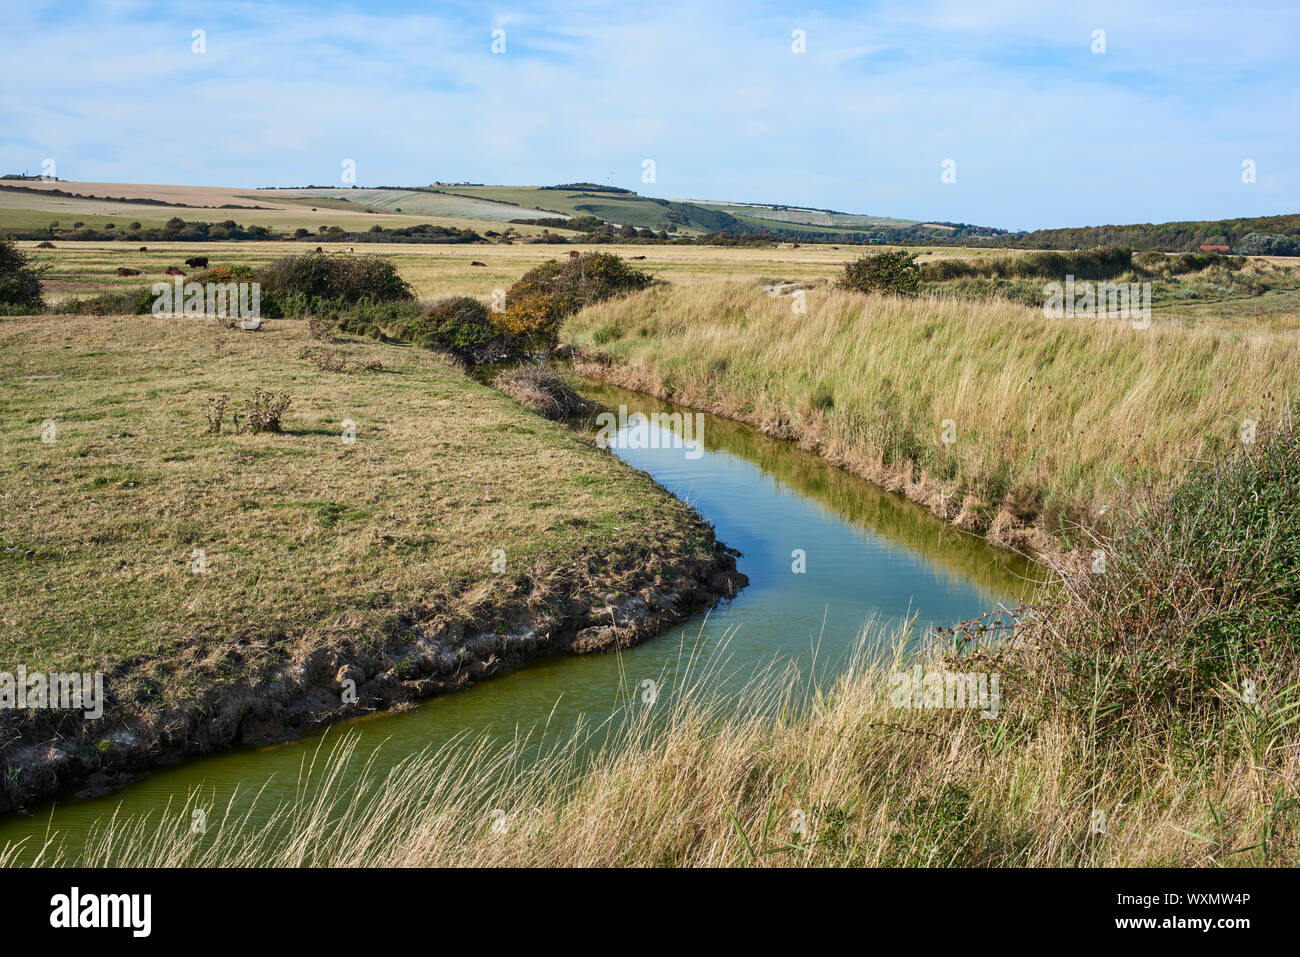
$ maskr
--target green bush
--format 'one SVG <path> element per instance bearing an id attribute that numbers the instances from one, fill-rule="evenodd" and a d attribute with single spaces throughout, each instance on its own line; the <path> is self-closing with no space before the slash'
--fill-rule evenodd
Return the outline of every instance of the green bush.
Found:
<path id="1" fill-rule="evenodd" d="M 22 309 L 38 312 L 44 309 L 41 280 L 46 268 L 34 264 L 32 257 L 22 251 L 8 237 L 0 237 L 0 306 Z"/>
<path id="2" fill-rule="evenodd" d="M 260 277 L 264 287 L 285 302 L 306 305 L 309 310 L 314 303 L 334 301 L 351 305 L 367 300 L 376 304 L 414 300 L 413 290 L 398 274 L 390 260 L 375 256 L 354 256 L 339 254 L 311 253 L 305 255 L 284 257 L 271 263 L 261 271 Z"/>
<path id="3" fill-rule="evenodd" d="M 844 274 L 840 281 L 841 286 L 858 292 L 900 296 L 914 296 L 920 288 L 921 268 L 916 262 L 916 254 L 899 250 L 867 255 L 845 265 Z"/>
<path id="4" fill-rule="evenodd" d="M 437 301 L 405 325 L 399 333 L 402 337 L 424 347 L 449 351 L 464 361 L 472 363 L 504 361 L 517 353 L 517 343 L 493 322 L 487 306 L 475 298 L 467 296 L 454 296 Z"/>
<path id="5" fill-rule="evenodd" d="M 156 298 L 151 287 L 115 290 L 84 299 L 79 298 L 64 301 L 50 308 L 50 313 L 69 315 L 132 315 L 147 314 L 151 312 Z"/>
<path id="6" fill-rule="evenodd" d="M 1070 252 L 1041 251 L 1020 255 L 1000 256 L 976 260 L 942 259 L 920 266 L 922 278 L 928 281 L 943 281 L 966 277 L 990 277 L 1002 279 L 1051 279 L 1062 280 L 1069 274 L 1080 280 L 1110 280 L 1133 268 L 1132 251 L 1121 247 L 1103 247 L 1095 249 Z"/>

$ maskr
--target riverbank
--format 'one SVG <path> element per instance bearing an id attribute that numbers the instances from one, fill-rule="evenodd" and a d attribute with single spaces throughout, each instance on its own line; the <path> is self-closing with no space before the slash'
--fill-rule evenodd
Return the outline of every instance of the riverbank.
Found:
<path id="1" fill-rule="evenodd" d="M 769 296 L 747 283 L 711 282 L 686 287 L 660 288 L 588 308 L 566 322 L 563 337 L 579 354 L 579 371 L 618 385 L 752 424 L 772 435 L 797 441 L 843 467 L 928 507 L 935 515 L 998 545 L 1026 551 L 1067 570 L 1079 571 L 1095 546 L 1093 535 L 1110 535 L 1133 500 L 1147 488 L 1167 488 L 1191 463 L 1240 446 L 1247 423 L 1267 423 L 1300 374 L 1300 352 L 1291 331 L 1189 327 L 1160 321 L 1142 330 L 1112 319 L 1048 320 L 1038 311 L 1004 302 L 968 302 L 946 297 L 911 300 L 861 295 L 827 287 L 804 289 L 802 298 Z"/>
<path id="2" fill-rule="evenodd" d="M 268 321 L 254 334 L 210 322 L 150 317 L 0 319 L 3 461 L 4 672 L 104 674 L 105 714 L 95 721 L 68 710 L 18 709 L 3 712 L 1 811 L 74 787 L 93 793 L 118 786 L 146 767 L 229 746 L 283 740 L 318 725 L 455 690 L 544 654 L 594 652 L 633 644 L 744 585 L 733 558 L 698 516 L 641 474 L 467 377 L 437 353 L 369 341 L 319 342 L 301 321 Z M 250 432 L 246 425 L 282 392 L 290 398 L 278 431 Z M 215 399 L 227 395 L 220 432 L 211 431 Z M 345 360 L 342 373 L 317 360 L 323 351 Z"/>

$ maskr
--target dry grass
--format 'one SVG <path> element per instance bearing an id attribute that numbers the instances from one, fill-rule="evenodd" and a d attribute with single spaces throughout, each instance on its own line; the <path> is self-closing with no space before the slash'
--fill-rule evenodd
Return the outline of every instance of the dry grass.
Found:
<path id="1" fill-rule="evenodd" d="M 493 380 L 494 387 L 517 399 L 539 414 L 549 419 L 560 420 L 587 412 L 593 408 L 593 404 L 584 399 L 550 366 L 525 365 L 502 371 Z"/>
<path id="2" fill-rule="evenodd" d="M 1235 736 L 1252 722 L 1254 709 L 1241 706 L 1216 766 L 1188 770 L 1174 753 L 1133 766 L 1119 753 L 1096 750 L 1078 715 L 1040 717 L 1035 686 L 1003 686 L 1000 719 L 983 720 L 977 711 L 899 709 L 888 700 L 888 675 L 899 665 L 867 658 L 863 643 L 853 663 L 825 693 L 805 695 L 794 669 L 768 671 L 731 698 L 712 691 L 718 661 L 686 662 L 672 696 L 623 702 L 613 741 L 590 751 L 596 728 L 544 745 L 541 759 L 524 760 L 528 741 L 494 744 L 469 736 L 437 752 L 413 755 L 384 775 L 360 773 L 369 785 L 359 794 L 341 786 L 359 761 L 348 738 L 315 756 L 301 773 L 301 798 L 275 808 L 269 824 L 251 824 L 255 800 L 233 798 L 226 807 L 206 807 L 196 792 L 186 804 L 143 817 L 105 821 L 75 857 L 64 852 L 55 834 L 35 862 L 94 866 L 991 866 L 1296 865 L 1296 804 L 1286 782 L 1300 772 L 1294 727 L 1259 752 L 1237 753 Z M 190 833 L 192 812 L 201 807 L 207 815 L 207 834 Z M 18 847 L 0 851 L 0 866 L 17 859 Z M 944 668 L 936 650 L 927 666 Z"/>
<path id="3" fill-rule="evenodd" d="M 903 472 L 926 487 L 923 499 L 945 518 L 982 511 L 971 524 L 987 528 L 1009 493 L 1022 506 L 1039 494 L 1050 532 L 1077 522 L 1094 523 L 1103 510 L 1120 511 L 1137 490 L 1182 474 L 1191 461 L 1237 445 L 1244 419 L 1260 418 L 1300 380 L 1300 334 L 1182 326 L 1160 321 L 1143 330 L 1117 320 L 1048 320 L 1039 311 L 999 301 L 972 303 L 949 298 L 893 299 L 819 288 L 806 293 L 806 313 L 794 312 L 792 298 L 769 298 L 745 283 L 717 283 L 659 290 L 589 308 L 567 323 L 563 337 L 618 364 L 607 374 L 618 383 L 749 421 L 776 433 L 813 441 L 831 459 L 872 478 Z"/>

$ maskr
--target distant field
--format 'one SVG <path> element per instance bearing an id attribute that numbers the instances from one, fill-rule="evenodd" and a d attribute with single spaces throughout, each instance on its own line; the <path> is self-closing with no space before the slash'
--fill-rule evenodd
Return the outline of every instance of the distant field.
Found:
<path id="1" fill-rule="evenodd" d="M 604 191 L 597 188 L 549 189 L 521 186 L 485 186 L 465 187 L 444 187 L 446 192 L 516 204 L 523 209 L 540 211 L 540 215 L 566 214 L 572 216 L 594 215 L 609 222 L 641 228 L 665 229 L 674 225 L 680 233 L 689 234 L 724 230 L 730 223 L 731 218 L 717 210 L 693 204 L 661 200 L 657 201 L 640 195 Z"/>
<path id="2" fill-rule="evenodd" d="M 319 198 L 336 203 L 338 208 L 362 206 L 384 211 L 424 217 L 434 216 L 443 219 L 477 220 L 502 223 L 514 218 L 539 218 L 531 211 L 473 198 L 418 190 L 329 188 L 291 191 L 267 191 L 274 198 L 297 203 L 309 202 Z M 562 215 L 548 212 L 547 216 Z"/>
<path id="3" fill-rule="evenodd" d="M 503 215 L 496 210 L 509 209 L 492 204 L 408 191 L 391 191 L 393 196 L 429 197 L 419 212 L 394 199 L 392 207 L 402 207 L 402 212 L 340 201 L 358 190 L 323 190 L 319 196 L 299 191 L 265 191 L 202 187 L 153 186 L 134 184 L 61 182 L 56 183 L 24 182 L 22 186 L 48 190 L 57 189 L 86 196 L 158 199 L 175 205 L 134 204 L 102 199 L 82 199 L 0 188 L 0 229 L 39 229 L 57 220 L 64 229 L 79 221 L 100 229 L 110 222 L 120 227 L 136 221 L 147 227 L 158 227 L 174 216 L 191 221 L 221 222 L 230 219 L 244 226 L 261 225 L 283 232 L 305 227 L 314 232 L 321 226 L 336 226 L 351 231 L 367 231 L 371 226 L 399 227 L 427 224 L 483 231 L 500 227 L 501 221 L 520 214 Z M 516 231 L 526 236 L 541 233 L 539 227 L 517 226 Z M 226 204 L 263 208 L 253 209 L 221 209 Z"/>
<path id="4" fill-rule="evenodd" d="M 918 225 L 920 221 L 877 216 L 841 213 L 804 208 L 741 203 L 727 203 L 716 200 L 695 201 L 698 205 L 714 207 L 742 219 L 767 220 L 788 224 L 855 229 L 866 227 Z"/>

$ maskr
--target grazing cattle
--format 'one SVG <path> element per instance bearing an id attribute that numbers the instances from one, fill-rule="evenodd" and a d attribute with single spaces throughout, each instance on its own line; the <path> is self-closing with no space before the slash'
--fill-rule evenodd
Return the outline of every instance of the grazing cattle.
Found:
<path id="1" fill-rule="evenodd" d="M 316 248 L 315 252 L 319 253 L 323 252 L 323 250 L 321 246 L 316 247 Z"/>
<path id="2" fill-rule="evenodd" d="M 485 267 L 486 265 L 485 263 L 478 261 L 472 261 L 470 265 L 473 267 Z"/>
<path id="3" fill-rule="evenodd" d="M 51 249 L 56 248 L 53 243 L 47 241 L 43 241 L 37 245 L 37 248 L 46 249 Z"/>
<path id="4" fill-rule="evenodd" d="M 573 250 L 569 252 L 570 259 L 575 259 L 579 258 L 579 251 Z"/>
<path id="5" fill-rule="evenodd" d="M 143 246 L 139 247 L 139 252 L 146 252 L 148 251 L 146 246 Z"/>
<path id="6" fill-rule="evenodd" d="M 140 274 L 140 270 L 124 267 L 118 267 L 116 272 L 118 276 L 135 276 Z"/>
<path id="7" fill-rule="evenodd" d="M 176 276 L 183 276 L 187 274 L 178 268 L 179 267 L 168 267 L 165 271 L 167 275 Z"/>
<path id="8" fill-rule="evenodd" d="M 641 255 L 637 256 L 633 256 L 629 258 L 632 260 L 645 260 L 647 256 Z"/>
<path id="9" fill-rule="evenodd" d="M 349 247 L 348 250 L 349 253 L 355 252 L 354 251 L 353 247 Z"/>
<path id="10" fill-rule="evenodd" d="M 196 268 L 206 268 L 208 264 L 208 257 L 191 257 L 184 261 L 186 265 Z"/>

